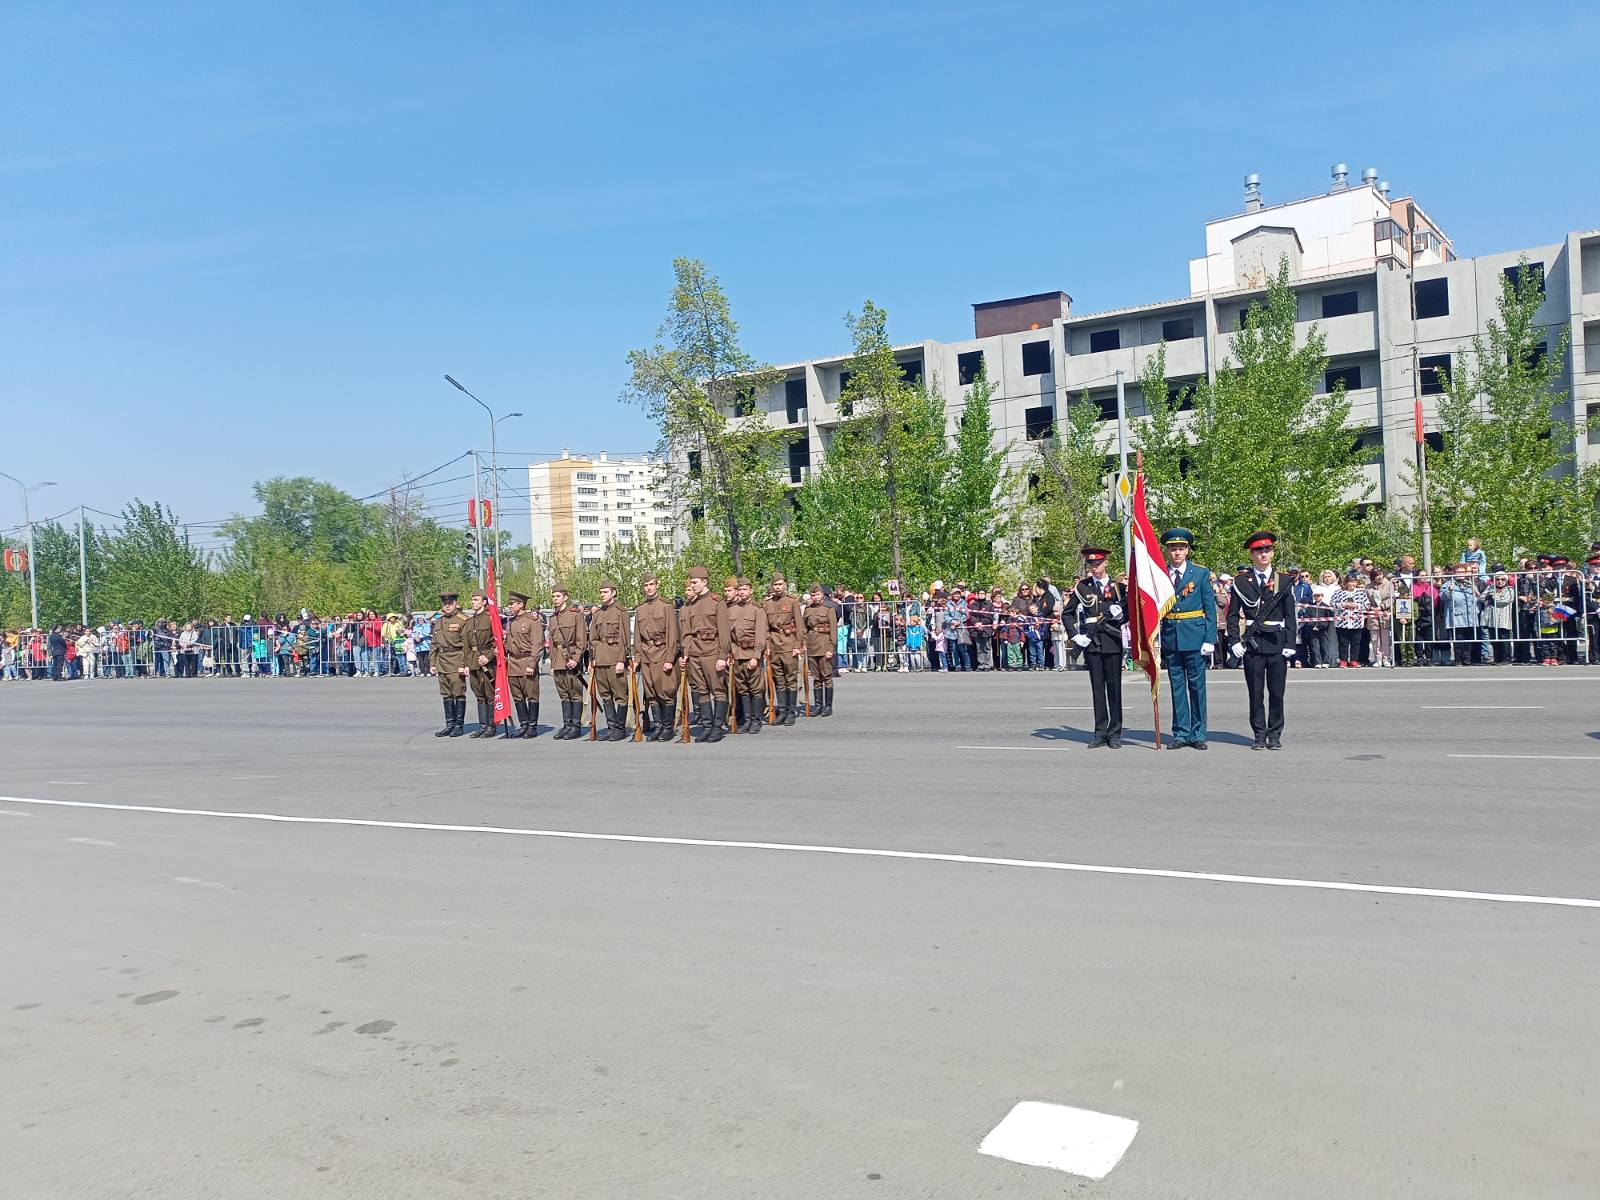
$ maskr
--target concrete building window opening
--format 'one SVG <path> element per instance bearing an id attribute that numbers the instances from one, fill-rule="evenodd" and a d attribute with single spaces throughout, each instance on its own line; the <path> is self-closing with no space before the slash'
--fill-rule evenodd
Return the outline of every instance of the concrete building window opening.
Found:
<path id="1" fill-rule="evenodd" d="M 1352 315 L 1359 311 L 1359 297 L 1355 290 L 1324 294 L 1321 299 L 1322 315 L 1324 319 Z"/>
<path id="2" fill-rule="evenodd" d="M 1514 288 L 1518 285 L 1520 277 L 1525 268 L 1536 283 L 1539 296 L 1545 295 L 1545 268 L 1543 262 L 1530 262 L 1526 264 L 1521 263 L 1503 269 L 1503 274 L 1511 283 Z"/>
<path id="3" fill-rule="evenodd" d="M 1548 342 L 1540 342 L 1524 356 L 1523 365 L 1528 371 L 1536 370 L 1548 355 Z M 1512 365 L 1508 356 L 1507 366 Z"/>
<path id="4" fill-rule="evenodd" d="M 1331 395 L 1342 385 L 1346 392 L 1357 390 L 1362 386 L 1360 364 L 1330 368 L 1325 372 L 1323 392 Z"/>
<path id="5" fill-rule="evenodd" d="M 1167 395 L 1168 405 L 1179 412 L 1188 412 L 1193 410 L 1196 392 L 1196 387 L 1194 383 L 1185 384 L 1180 383 L 1169 385 Z"/>
<path id="6" fill-rule="evenodd" d="M 1054 407 L 1047 405 L 1029 408 L 1024 411 L 1025 431 L 1026 440 L 1033 441 L 1043 440 L 1050 436 L 1054 425 Z"/>
<path id="7" fill-rule="evenodd" d="M 1587 433 L 1587 445 L 1592 446 L 1600 446 L 1600 403 L 1592 403 L 1587 405 L 1586 412 L 1589 427 Z"/>
<path id="8" fill-rule="evenodd" d="M 1194 316 L 1179 317 L 1162 321 L 1162 332 L 1161 336 L 1163 341 L 1172 342 L 1193 339 L 1196 335 Z"/>
<path id="9" fill-rule="evenodd" d="M 1051 346 L 1047 339 L 1022 344 L 1022 349 L 1023 376 L 1041 376 L 1051 373 Z"/>
<path id="10" fill-rule="evenodd" d="M 1452 369 L 1452 363 L 1450 354 L 1421 356 L 1418 361 L 1418 368 L 1421 376 L 1420 391 L 1422 395 L 1442 395 L 1446 389 L 1446 381 Z"/>
<path id="11" fill-rule="evenodd" d="M 1417 281 L 1414 286 L 1414 297 L 1415 311 L 1417 319 L 1432 319 L 1449 315 L 1450 309 L 1448 278 L 1439 278 Z"/>
<path id="12" fill-rule="evenodd" d="M 806 396 L 806 379 L 802 376 L 785 380 L 785 405 L 786 423 L 796 424 L 806 420 L 807 401 Z"/>
<path id="13" fill-rule="evenodd" d="M 1099 353 L 1121 349 L 1120 329 L 1112 328 L 1092 331 L 1089 336 L 1090 353 Z"/>
<path id="14" fill-rule="evenodd" d="M 919 358 L 899 363 L 904 381 L 909 384 L 917 384 L 923 379 L 923 360 Z"/>
<path id="15" fill-rule="evenodd" d="M 984 353 L 980 350 L 959 353 L 957 360 L 959 385 L 966 386 L 973 384 L 983 370 L 984 360 Z"/>

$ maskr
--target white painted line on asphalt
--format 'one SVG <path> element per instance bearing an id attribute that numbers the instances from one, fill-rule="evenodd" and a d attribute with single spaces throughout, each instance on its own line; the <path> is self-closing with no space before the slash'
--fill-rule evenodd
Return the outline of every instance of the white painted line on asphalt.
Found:
<path id="1" fill-rule="evenodd" d="M 1419 707 L 1424 710 L 1542 710 L 1545 706 L 1539 705 L 1423 705 Z"/>
<path id="2" fill-rule="evenodd" d="M 213 890 L 235 890 L 223 883 L 192 877 L 183 876 L 171 878 L 170 882 Z"/>
<path id="3" fill-rule="evenodd" d="M 53 799 L 0 796 L 0 802 L 60 807 L 298 824 L 548 838 L 583 841 L 774 851 L 1009 867 L 1069 872 L 1422 897 L 1600 909 L 1600 899 L 1502 893 L 1248 875 L 979 856 L 950 853 L 820 845 L 551 830 L 336 817 L 205 810 Z M 205 883 L 185 878 L 173 882 Z"/>
<path id="4" fill-rule="evenodd" d="M 980 1143 L 979 1153 L 1024 1164 L 1049 1168 L 1093 1180 L 1103 1179 L 1121 1160 L 1137 1133 L 1138 1121 L 1129 1118 L 1045 1102 L 1026 1101 L 1016 1104 L 1007 1115 Z"/>
<path id="5" fill-rule="evenodd" d="M 46 780 L 47 785 L 66 786 L 87 786 L 89 781 L 59 780 Z"/>
<path id="6" fill-rule="evenodd" d="M 0 810 L 0 816 L 25 817 L 32 817 L 34 814 L 13 810 Z"/>
<path id="7" fill-rule="evenodd" d="M 1450 758 L 1463 759 L 1493 759 L 1538 760 L 1590 761 L 1600 761 L 1600 755 L 1516 754 L 1467 753 L 1453 753 L 1446 756 Z"/>
<path id="8" fill-rule="evenodd" d="M 100 839 L 85 837 L 73 837 L 64 839 L 71 843 L 75 843 L 101 847 L 116 848 L 120 848 L 119 844 L 114 842 Z"/>
<path id="9" fill-rule="evenodd" d="M 967 745 L 958 745 L 953 748 L 964 750 L 991 751 L 1042 751 L 1051 747 L 1031 746 L 989 746 Z"/>

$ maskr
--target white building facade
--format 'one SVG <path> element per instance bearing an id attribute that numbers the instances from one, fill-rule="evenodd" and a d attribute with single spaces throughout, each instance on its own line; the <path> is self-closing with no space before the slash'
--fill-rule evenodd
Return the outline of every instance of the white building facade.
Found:
<path id="1" fill-rule="evenodd" d="M 1189 297 L 1079 316 L 1063 291 L 974 305 L 974 338 L 957 342 L 916 341 L 895 348 L 908 377 L 925 378 L 944 397 L 951 436 L 981 363 L 992 386 L 992 423 L 1016 470 L 1037 471 L 1034 442 L 1048 436 L 1056 416 L 1085 398 L 1102 412 L 1107 450 L 1114 449 L 1117 373 L 1121 371 L 1130 420 L 1146 415 L 1138 380 L 1147 360 L 1166 342 L 1169 388 L 1214 378 L 1227 362 L 1243 311 L 1264 297 L 1266 280 L 1286 255 L 1303 331 L 1315 324 L 1325 339 L 1327 391 L 1342 381 L 1351 404 L 1350 431 L 1370 453 L 1363 489 L 1367 503 L 1407 506 L 1416 500 L 1406 479 L 1415 461 L 1413 409 L 1420 397 L 1427 429 L 1435 429 L 1440 367 L 1461 371 L 1472 340 L 1497 315 L 1502 278 L 1524 259 L 1543 274 L 1545 301 L 1537 316 L 1553 353 L 1564 329 L 1571 337 L 1556 386 L 1567 390 L 1572 420 L 1600 412 L 1600 230 L 1569 233 L 1549 244 L 1461 259 L 1443 230 L 1409 197 L 1393 199 L 1371 169 L 1353 186 L 1341 164 L 1327 193 L 1281 204 L 1263 203 L 1258 176 L 1247 177 L 1244 211 L 1206 224 L 1206 254 L 1189 262 Z M 825 455 L 841 418 L 838 400 L 847 377 L 848 355 L 786 364 L 780 382 L 754 400 L 757 412 L 790 435 L 788 479 L 798 485 Z M 1576 448 L 1580 463 L 1600 457 L 1600 439 L 1592 435 Z"/>
<path id="2" fill-rule="evenodd" d="M 536 553 L 552 553 L 560 561 L 576 565 L 600 561 L 610 544 L 672 543 L 675 528 L 670 512 L 658 497 L 659 461 L 651 457 L 613 458 L 603 451 L 590 458 L 563 450 L 559 458 L 528 466 L 528 495 L 530 502 L 530 545 Z"/>

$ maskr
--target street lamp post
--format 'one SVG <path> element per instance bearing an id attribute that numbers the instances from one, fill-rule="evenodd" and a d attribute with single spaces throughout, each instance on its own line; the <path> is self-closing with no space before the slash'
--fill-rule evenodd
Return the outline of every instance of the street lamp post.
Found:
<path id="1" fill-rule="evenodd" d="M 496 431 L 499 421 L 521 416 L 520 412 L 509 413 L 497 418 L 490 407 L 447 373 L 443 378 L 452 386 L 466 395 L 486 411 L 489 417 L 491 430 L 492 514 L 491 528 L 494 532 L 494 545 L 497 558 L 499 538 L 500 504 L 498 489 L 499 484 Z M 500 579 L 497 573 L 495 602 L 498 607 L 501 588 Z"/>
<path id="2" fill-rule="evenodd" d="M 38 629 L 39 623 L 34 544 L 30 509 L 28 497 L 34 491 L 55 485 L 54 481 L 45 481 L 29 486 L 19 479 L 1 471 L 0 476 L 16 483 L 22 496 L 26 531 L 29 581 L 31 609 L 31 627 Z"/>

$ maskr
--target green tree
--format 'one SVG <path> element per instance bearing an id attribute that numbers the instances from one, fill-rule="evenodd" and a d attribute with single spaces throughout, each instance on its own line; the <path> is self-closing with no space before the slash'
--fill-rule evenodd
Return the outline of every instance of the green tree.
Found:
<path id="1" fill-rule="evenodd" d="M 1100 544 L 1120 555 L 1121 529 L 1119 520 L 1111 515 L 1107 482 L 1109 471 L 1106 452 L 1100 443 L 1101 427 L 1099 406 L 1085 394 L 1068 404 L 1063 418 L 1058 417 L 1050 437 L 1038 443 L 1037 483 L 1028 525 L 1032 533 L 1030 574 L 1049 573 L 1059 579 L 1072 579 L 1078 574 L 1081 547 Z"/>
<path id="2" fill-rule="evenodd" d="M 210 574 L 207 554 L 194 547 L 171 510 L 158 503 L 149 503 L 135 499 L 124 508 L 120 528 L 99 534 L 105 576 L 95 591 L 100 607 L 115 617 L 148 621 L 163 617 L 184 618 L 205 613 Z"/>
<path id="3" fill-rule="evenodd" d="M 663 489 L 675 508 L 701 514 L 726 538 L 729 556 L 737 574 L 744 572 L 746 549 L 750 541 L 772 543 L 786 511 L 785 485 L 777 470 L 788 439 L 759 412 L 741 412 L 747 399 L 762 396 L 779 379 L 776 371 L 759 365 L 742 349 L 727 298 L 717 278 L 698 260 L 679 258 L 673 264 L 675 279 L 665 320 L 652 347 L 628 353 L 631 377 L 623 398 L 642 407 L 657 424 L 664 462 Z"/>
<path id="4" fill-rule="evenodd" d="M 878 583 L 892 570 L 882 476 L 883 462 L 866 429 L 848 424 L 837 428 L 820 466 L 809 475 L 797 494 L 798 507 L 793 522 L 789 569 L 794 575 L 795 588 L 807 586 L 811 580 L 862 588 Z"/>
<path id="5" fill-rule="evenodd" d="M 1193 416 L 1186 424 L 1187 454 L 1181 445 L 1176 414 L 1182 400 L 1166 398 L 1164 372 L 1147 371 L 1141 381 L 1154 416 L 1144 427 L 1136 427 L 1133 446 L 1146 448 L 1147 487 L 1160 499 L 1160 520 L 1189 525 L 1206 553 L 1231 553 L 1255 527 L 1276 529 L 1284 557 L 1310 562 L 1340 562 L 1363 543 L 1358 508 L 1372 490 L 1361 488 L 1362 458 L 1354 432 L 1346 427 L 1350 406 L 1341 384 L 1325 395 L 1321 390 L 1326 364 L 1324 336 L 1314 323 L 1305 331 L 1303 344 L 1297 345 L 1296 303 L 1285 258 L 1269 284 L 1265 301 L 1252 306 L 1215 381 L 1202 381 L 1194 391 Z"/>
<path id="6" fill-rule="evenodd" d="M 1146 361 L 1139 382 L 1148 416 L 1130 424 L 1130 447 L 1141 456 L 1146 479 L 1147 507 L 1154 522 L 1172 524 L 1197 523 L 1200 513 L 1211 511 L 1206 474 L 1192 470 L 1195 440 L 1204 430 L 1194 430 L 1185 410 L 1193 408 L 1197 398 L 1193 387 L 1172 389 L 1166 374 L 1166 344 L 1164 340 Z"/>
<path id="7" fill-rule="evenodd" d="M 991 408 L 992 387 L 983 368 L 970 387 L 957 427 L 953 446 L 942 457 L 946 467 L 942 484 L 926 500 L 924 528 L 931 546 L 931 557 L 921 578 L 925 580 L 935 575 L 958 575 L 990 579 L 999 567 L 993 548 L 998 541 L 1011 535 L 1017 515 L 1016 481 L 1006 465 L 1009 445 L 995 445 Z"/>
<path id="8" fill-rule="evenodd" d="M 1541 549 L 1575 551 L 1586 545 L 1595 528 L 1595 504 L 1600 495 L 1600 465 L 1577 466 L 1575 446 L 1593 424 L 1556 415 L 1567 407 L 1568 393 L 1557 386 L 1569 345 L 1565 327 L 1551 347 L 1548 329 L 1536 323 L 1544 297 L 1542 276 L 1524 260 L 1514 282 L 1503 278 L 1498 317 L 1487 322 L 1486 336 L 1475 337 L 1457 372 L 1447 373 L 1438 406 L 1444 449 L 1427 451 L 1427 493 L 1435 543 L 1453 554 L 1472 535 L 1480 538 L 1490 558 L 1506 559 Z"/>
<path id="9" fill-rule="evenodd" d="M 875 459 L 882 482 L 892 577 L 905 583 L 904 529 L 908 513 L 927 493 L 925 486 L 920 497 L 914 486 L 929 463 L 941 459 L 945 451 L 942 406 L 927 388 L 909 384 L 887 335 L 887 312 L 867 299 L 859 312 L 846 315 L 854 349 L 848 364 L 849 381 L 840 398 L 840 408 L 852 413 L 841 425 L 861 438 L 861 447 Z"/>

